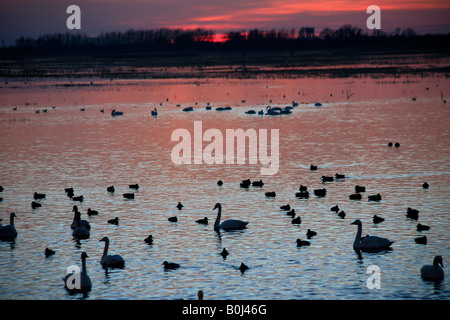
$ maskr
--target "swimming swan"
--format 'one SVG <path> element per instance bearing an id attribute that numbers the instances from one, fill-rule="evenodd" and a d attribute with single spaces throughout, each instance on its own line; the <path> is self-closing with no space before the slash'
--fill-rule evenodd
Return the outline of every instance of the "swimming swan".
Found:
<path id="1" fill-rule="evenodd" d="M 80 279 L 79 288 L 70 288 L 67 286 L 67 282 L 69 279 L 73 274 L 67 274 L 63 279 L 65 285 L 64 287 L 68 290 L 72 292 L 87 292 L 91 290 L 92 286 L 92 284 L 90 278 L 87 273 L 86 262 L 86 258 L 89 257 L 86 253 L 87 252 L 82 252 L 81 255 L 82 265 L 82 269 L 80 275 Z M 76 284 L 72 284 L 73 287 Z"/>
<path id="2" fill-rule="evenodd" d="M 117 112 L 114 108 L 111 113 L 111 116 L 118 116 L 123 115 L 123 112 L 118 111 Z"/>
<path id="3" fill-rule="evenodd" d="M 17 235 L 18 234 L 14 226 L 14 219 L 16 216 L 14 212 L 13 211 L 10 215 L 10 224 L 8 225 L 0 226 L 0 240 L 13 240 Z"/>
<path id="4" fill-rule="evenodd" d="M 222 229 L 226 231 L 233 230 L 238 230 L 245 229 L 248 222 L 233 219 L 227 220 L 221 223 L 220 222 L 221 216 L 222 206 L 220 203 L 216 203 L 216 204 L 213 210 L 218 209 L 218 212 L 216 220 L 214 224 L 214 228 L 216 231 L 220 229 Z"/>
<path id="5" fill-rule="evenodd" d="M 435 281 L 444 279 L 443 260 L 441 256 L 435 256 L 434 260 L 433 261 L 433 265 L 426 265 L 421 268 L 421 275 L 424 280 L 433 280 Z"/>
<path id="6" fill-rule="evenodd" d="M 89 231 L 91 227 L 89 222 L 86 220 L 81 220 L 81 213 L 78 211 L 78 207 L 75 205 L 74 204 L 72 212 L 74 212 L 74 217 L 71 227 L 73 229 L 77 228 L 77 219 L 79 219 L 80 221 L 80 226 L 83 227 L 87 228 Z"/>
<path id="7" fill-rule="evenodd" d="M 88 239 L 90 236 L 90 230 L 81 224 L 80 213 L 78 212 L 76 212 L 75 217 L 76 215 L 75 220 L 76 226 L 73 230 L 72 236 L 77 239 Z"/>
<path id="8" fill-rule="evenodd" d="M 105 245 L 103 255 L 100 262 L 101 263 L 103 267 L 108 268 L 106 267 L 116 268 L 120 268 L 124 267 L 124 262 L 123 258 L 119 255 L 108 255 L 109 243 L 109 237 L 105 237 L 98 241 L 104 241 Z"/>
<path id="9" fill-rule="evenodd" d="M 362 222 L 358 219 L 351 223 L 353 225 L 357 225 L 358 227 L 357 233 L 354 242 L 353 246 L 354 250 L 369 251 L 377 251 L 385 249 L 389 249 L 389 247 L 394 243 L 388 239 L 375 236 L 367 236 L 361 239 L 362 229 Z"/>

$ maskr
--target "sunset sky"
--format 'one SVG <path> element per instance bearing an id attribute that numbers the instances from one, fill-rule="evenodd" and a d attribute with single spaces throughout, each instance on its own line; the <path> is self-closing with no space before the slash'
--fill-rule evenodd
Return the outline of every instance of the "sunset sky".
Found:
<path id="1" fill-rule="evenodd" d="M 246 30 L 257 28 L 262 29 L 300 28 L 304 26 L 315 27 L 317 34 L 325 27 L 338 28 L 346 23 L 366 29 L 366 21 L 369 15 L 365 12 L 368 6 L 374 4 L 381 8 L 381 29 L 387 32 L 393 31 L 396 27 L 405 28 L 413 28 L 418 34 L 433 33 L 450 33 L 450 0 L 379 0 L 371 1 L 331 0 L 158 0 L 130 0 L 126 1 L 112 0 L 0 0 L 0 39 L 8 42 L 23 36 L 38 37 L 40 34 L 66 32 L 67 7 L 73 3 L 81 7 L 81 32 L 94 36 L 103 31 L 124 31 L 130 29 L 147 29 L 163 27 L 202 28 L 214 29 L 217 33 Z"/>

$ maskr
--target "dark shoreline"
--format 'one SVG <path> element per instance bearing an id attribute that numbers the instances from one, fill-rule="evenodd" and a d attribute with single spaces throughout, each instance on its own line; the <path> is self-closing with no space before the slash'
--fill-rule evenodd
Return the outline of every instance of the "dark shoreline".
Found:
<path id="1" fill-rule="evenodd" d="M 88 54 L 58 55 L 45 57 L 39 56 L 25 59 L 21 58 L 0 58 L 0 78 L 4 80 L 63 78 L 79 79 L 83 78 L 116 79 L 159 79 L 182 78 L 270 78 L 335 77 L 339 78 L 364 76 L 376 78 L 388 75 L 394 76 L 398 75 L 425 76 L 433 75 L 450 77 L 450 50 L 401 50 L 397 49 L 372 51 L 359 47 L 352 51 L 350 48 L 329 50 L 299 51 L 253 51 L 244 53 L 240 52 L 196 51 L 175 52 Z"/>

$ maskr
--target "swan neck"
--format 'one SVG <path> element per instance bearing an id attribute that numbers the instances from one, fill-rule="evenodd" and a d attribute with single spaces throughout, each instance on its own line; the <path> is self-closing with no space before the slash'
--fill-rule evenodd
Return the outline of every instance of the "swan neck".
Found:
<path id="1" fill-rule="evenodd" d="M 362 225 L 360 224 L 356 227 L 358 227 L 356 235 L 354 242 L 354 248 L 355 248 L 359 245 L 361 241 L 362 229 Z"/>
<path id="2" fill-rule="evenodd" d="M 13 228 L 14 226 L 14 216 L 12 213 L 10 216 L 10 224 Z"/>
<path id="3" fill-rule="evenodd" d="M 214 227 L 215 229 L 219 229 L 220 222 L 221 216 L 221 211 L 222 209 L 220 205 L 218 208 L 218 211 L 215 223 L 214 222 Z"/>
<path id="4" fill-rule="evenodd" d="M 85 275 L 87 274 L 86 263 L 86 257 L 83 256 L 82 259 L 82 269 L 81 273 L 83 277 Z"/>
<path id="5" fill-rule="evenodd" d="M 105 241 L 105 245 L 102 258 L 107 256 L 109 245 L 109 240 L 105 240 L 104 243 Z"/>

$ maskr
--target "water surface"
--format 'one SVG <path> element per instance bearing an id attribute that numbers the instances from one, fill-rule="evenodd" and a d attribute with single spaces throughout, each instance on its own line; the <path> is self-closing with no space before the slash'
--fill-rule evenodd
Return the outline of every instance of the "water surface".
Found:
<path id="1" fill-rule="evenodd" d="M 1 88 L 0 123 L 0 184 L 6 189 L 1 193 L 0 216 L 6 224 L 10 212 L 15 211 L 18 236 L 14 242 L 0 242 L 0 299 L 80 299 L 82 295 L 68 295 L 61 279 L 69 265 L 81 264 L 80 253 L 85 250 L 89 255 L 86 265 L 94 287 L 86 299 L 195 299 L 198 290 L 204 290 L 206 299 L 449 299 L 448 279 L 439 284 L 422 281 L 419 270 L 439 253 L 447 266 L 450 254 L 449 184 L 450 180 L 449 105 L 443 103 L 441 96 L 448 97 L 450 82 L 442 77 L 412 77 L 386 76 L 382 78 L 220 79 L 106 80 L 55 80 L 11 81 Z M 182 127 L 193 133 L 193 121 L 202 121 L 203 129 L 280 129 L 280 168 L 275 176 L 260 176 L 260 165 L 174 165 L 171 160 L 171 133 Z M 395 241 L 391 251 L 358 255 L 351 249 L 357 227 L 349 224 L 355 219 L 363 221 L 363 234 L 378 235 Z M 242 231 L 217 233 L 212 229 L 216 212 L 211 210 L 218 201 L 223 204 L 223 219 L 235 218 L 249 221 L 248 229 Z M 75 242 L 71 237 L 72 207 L 76 205 L 92 226 L 90 239 Z M 110 252 L 126 259 L 125 269 L 103 270 L 100 264 L 104 236 L 111 238 Z M 292 105 L 292 100 L 299 103 L 291 115 L 275 116 L 246 115 L 245 111 Z M 311 189 L 324 187 L 329 191 L 324 198 L 297 199 L 295 195 L 301 183 Z M 374 264 L 381 268 L 381 289 L 368 290 L 366 268 Z M 289 203 L 302 218 L 302 225 L 294 225 L 279 206 Z M 307 228 L 317 231 L 309 247 L 296 248 L 295 239 L 304 239 Z M 34 191 L 47 193 L 41 208 L 32 210 L 30 205 Z M 361 201 L 349 201 L 354 185 L 364 185 L 367 190 Z M 133 182 L 141 185 L 134 200 L 124 200 L 122 195 Z M 239 188 L 239 183 L 246 178 L 265 181 L 264 187 Z M 65 195 L 65 187 L 73 187 L 76 195 L 83 195 L 86 201 L 77 204 Z M 345 173 L 345 180 L 322 184 L 320 176 Z M 179 270 L 164 271 L 162 265 L 164 259 L 182 264 Z M 405 217 L 407 206 L 420 210 L 419 222 Z M 347 213 L 342 220 L 328 208 L 337 204 Z M 367 202 L 367 195 L 378 193 L 384 198 L 381 202 Z M 423 235 L 428 237 L 428 245 L 415 244 L 414 238 Z M 431 226 L 430 231 L 416 232 L 417 222 Z M 387 220 L 375 226 L 371 219 L 375 213 Z M 197 225 L 194 220 L 208 216 L 210 225 Z M 56 250 L 56 255 L 47 258 L 43 255 L 46 247 Z M 117 216 L 121 219 L 119 226 L 109 225 L 106 221 Z M 111 109 L 124 111 L 123 117 L 110 117 Z M 150 233 L 156 239 L 151 247 L 143 241 Z M 251 268 L 243 274 L 237 269 L 242 261 Z M 99 216 L 87 217 L 87 208 L 98 210 Z M 225 260 L 219 254 L 224 247 L 231 253 Z M 387 147 L 389 141 L 402 143 L 400 148 Z M 117 191 L 111 195 L 105 188 L 113 184 Z M 276 191 L 276 198 L 264 197 L 267 191 Z M 166 218 L 178 215 L 179 222 L 171 223 Z M 214 108 L 230 106 L 232 110 L 220 112 Z M 319 165 L 319 171 L 309 171 L 310 164 Z M 187 106 L 195 107 L 192 113 L 181 112 Z M 425 191 L 421 186 L 426 180 L 431 187 Z M 186 206 L 180 211 L 175 206 L 180 201 Z M 150 116 L 154 108 L 158 108 L 158 117 Z M 220 179 L 225 183 L 220 187 L 215 183 Z M 315 107 L 314 102 L 321 102 L 323 107 Z M 210 103 L 212 110 L 204 109 Z"/>

